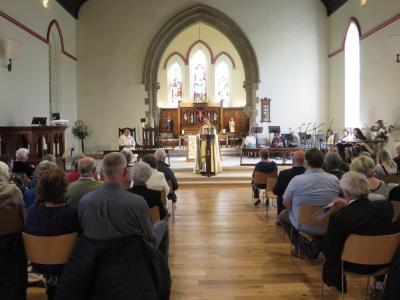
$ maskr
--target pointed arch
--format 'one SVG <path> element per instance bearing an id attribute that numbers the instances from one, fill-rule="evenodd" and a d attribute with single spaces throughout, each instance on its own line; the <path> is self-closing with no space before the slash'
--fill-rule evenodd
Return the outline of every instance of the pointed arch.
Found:
<path id="1" fill-rule="evenodd" d="M 65 50 L 64 45 L 64 41 L 62 32 L 61 27 L 57 20 L 56 19 L 52 19 L 54 20 L 51 20 L 48 26 L 46 38 L 46 42 L 49 43 L 50 39 L 50 35 L 52 27 L 55 26 L 58 32 L 60 40 L 61 46 L 61 50 L 63 54 L 76 61 L 77 59 L 77 58 L 66 51 Z"/>
<path id="2" fill-rule="evenodd" d="M 156 35 L 150 45 L 146 55 L 143 72 L 143 83 L 148 96 L 145 102 L 149 104 L 149 118 L 155 121 L 156 126 L 158 123 L 159 110 L 157 107 L 157 94 L 160 85 L 157 80 L 158 76 L 158 69 L 160 65 L 162 56 L 168 46 L 179 33 L 190 25 L 200 22 L 210 25 L 218 30 L 227 37 L 237 50 L 241 59 L 244 63 L 245 80 L 243 86 L 246 92 L 246 112 L 250 116 L 250 120 L 254 121 L 256 116 L 255 109 L 257 100 L 256 96 L 259 80 L 259 70 L 255 52 L 250 42 L 245 34 L 235 21 L 217 9 L 204 5 L 196 5 L 183 11 L 175 16 L 166 23 Z"/>

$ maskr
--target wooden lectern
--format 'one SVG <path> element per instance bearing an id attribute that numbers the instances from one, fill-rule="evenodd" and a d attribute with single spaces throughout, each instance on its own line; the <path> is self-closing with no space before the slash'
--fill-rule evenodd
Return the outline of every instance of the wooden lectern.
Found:
<path id="1" fill-rule="evenodd" d="M 205 160 L 206 170 L 200 173 L 203 175 L 209 177 L 215 175 L 215 172 L 212 172 L 212 154 L 213 156 L 211 144 L 214 143 L 215 135 L 213 134 L 201 134 L 200 137 L 201 143 L 199 144 L 205 143 Z"/>
<path id="2" fill-rule="evenodd" d="M 56 159 L 63 156 L 65 149 L 65 131 L 67 127 L 63 126 L 9 126 L 5 127 L 0 127 L 1 154 L 10 154 L 14 156 L 18 148 L 28 148 L 30 152 L 29 162 L 36 164 L 41 161 L 43 154 L 52 154 L 56 156 Z"/>

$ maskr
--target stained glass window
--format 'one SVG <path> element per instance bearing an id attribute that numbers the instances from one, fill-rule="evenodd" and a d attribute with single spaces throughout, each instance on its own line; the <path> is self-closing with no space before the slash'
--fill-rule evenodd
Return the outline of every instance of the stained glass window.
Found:
<path id="1" fill-rule="evenodd" d="M 200 49 L 195 52 L 195 53 L 190 60 L 190 66 L 191 88 L 191 95 L 195 101 L 199 101 L 207 99 L 207 61 L 206 56 L 203 51 Z"/>
<path id="2" fill-rule="evenodd" d="M 226 61 L 222 60 L 217 65 L 215 69 L 215 74 L 216 100 L 219 102 L 223 101 L 223 105 L 225 106 L 229 103 L 230 97 L 230 90 L 229 71 L 229 67 Z"/>
<path id="3" fill-rule="evenodd" d="M 173 62 L 168 69 L 168 106 L 171 107 L 176 107 L 179 101 L 183 100 L 182 99 L 182 80 L 183 74 L 181 65 L 177 62 Z"/>

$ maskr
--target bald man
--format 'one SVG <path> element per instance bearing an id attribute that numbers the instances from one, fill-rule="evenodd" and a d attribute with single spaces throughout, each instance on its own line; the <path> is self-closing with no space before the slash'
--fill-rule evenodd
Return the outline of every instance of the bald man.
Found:
<path id="1" fill-rule="evenodd" d="M 283 209 L 284 211 L 283 201 L 282 197 L 288 185 L 292 178 L 305 172 L 304 163 L 304 151 L 300 150 L 293 153 L 293 165 L 291 169 L 282 170 L 278 175 L 277 182 L 273 190 L 274 194 L 277 195 L 277 214 L 278 216 Z"/>

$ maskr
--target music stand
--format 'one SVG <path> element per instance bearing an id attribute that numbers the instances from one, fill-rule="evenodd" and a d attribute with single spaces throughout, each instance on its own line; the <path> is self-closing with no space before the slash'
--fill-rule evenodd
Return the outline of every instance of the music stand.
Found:
<path id="1" fill-rule="evenodd" d="M 46 125 L 47 117 L 33 117 L 31 124 L 34 125 L 44 126 Z"/>
<path id="2" fill-rule="evenodd" d="M 254 126 L 256 127 L 251 127 L 250 129 L 250 133 L 253 134 L 255 134 L 256 138 L 256 148 L 258 145 L 258 133 L 262 133 L 263 131 L 263 127 L 258 127 Z"/>

